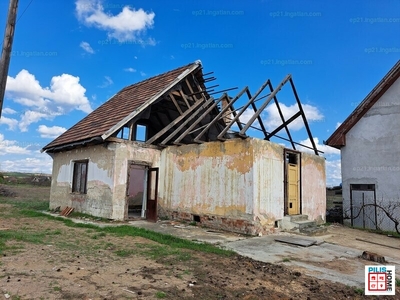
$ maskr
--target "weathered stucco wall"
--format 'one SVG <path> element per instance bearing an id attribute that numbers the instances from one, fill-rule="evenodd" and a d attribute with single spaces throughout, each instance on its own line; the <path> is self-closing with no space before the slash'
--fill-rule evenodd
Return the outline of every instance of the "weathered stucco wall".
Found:
<path id="1" fill-rule="evenodd" d="M 341 149 L 343 200 L 344 210 L 350 211 L 350 184 L 375 184 L 377 202 L 386 203 L 393 201 L 400 201 L 400 191 L 399 187 L 400 181 L 400 130 L 400 79 L 399 78 L 371 108 L 354 126 L 346 135 L 346 146 Z M 394 230 L 393 222 L 384 219 L 384 215 L 382 213 L 382 230 Z"/>
<path id="2" fill-rule="evenodd" d="M 124 220 L 127 216 L 126 188 L 127 184 L 127 168 L 130 161 L 147 164 L 151 166 L 158 166 L 159 163 L 160 151 L 151 146 L 145 148 L 143 144 L 121 140 L 118 142 L 111 142 L 103 145 L 91 146 L 53 154 L 53 171 L 52 184 L 50 196 L 50 208 L 53 209 L 59 206 L 63 208 L 66 206 L 74 207 L 76 211 L 86 213 L 95 216 L 120 220 Z M 88 163 L 87 194 L 72 193 L 73 165 L 74 161 L 87 159 Z"/>
<path id="3" fill-rule="evenodd" d="M 326 183 L 325 162 L 325 158 L 323 157 L 308 153 L 301 153 L 301 178 L 302 184 L 302 214 L 309 216 L 309 220 L 313 220 L 319 223 L 325 223 L 326 207 Z"/>
<path id="4" fill-rule="evenodd" d="M 253 188 L 254 194 L 254 216 L 255 220 L 259 219 L 261 224 L 264 225 L 274 226 L 275 221 L 282 218 L 284 214 L 284 148 L 277 144 L 262 140 L 254 139 L 252 142 L 254 154 L 254 169 L 253 173 L 254 179 L 254 184 Z"/>
<path id="5" fill-rule="evenodd" d="M 98 145 L 100 146 L 91 146 L 53 154 L 53 160 L 52 183 L 50 195 L 50 208 L 53 209 L 59 206 L 63 208 L 67 206 L 72 207 L 77 211 L 101 217 L 108 218 L 112 218 L 112 199 L 114 176 L 113 171 L 115 162 L 113 149 Z M 72 193 L 73 168 L 75 160 L 85 160 L 89 160 L 87 172 L 87 194 L 82 194 Z"/>
<path id="6" fill-rule="evenodd" d="M 198 145 L 194 144 L 175 147 L 169 147 L 163 150 L 161 156 L 159 196 L 160 207 L 181 213 L 194 214 L 207 214 L 227 217 L 242 218 L 251 220 L 253 209 L 253 178 L 252 174 L 253 158 L 252 144 L 248 140 L 231 140 L 224 142 L 211 142 Z"/>

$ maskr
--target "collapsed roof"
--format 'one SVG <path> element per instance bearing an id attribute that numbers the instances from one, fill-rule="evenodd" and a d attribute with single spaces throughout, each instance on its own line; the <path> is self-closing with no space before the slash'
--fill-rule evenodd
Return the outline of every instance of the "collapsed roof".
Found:
<path id="1" fill-rule="evenodd" d="M 265 140 L 269 140 L 279 132 L 285 130 L 288 138 L 281 138 L 289 142 L 294 150 L 299 143 L 294 142 L 289 131 L 288 125 L 301 116 L 313 147 L 302 146 L 313 150 L 316 155 L 320 152 L 316 148 L 308 123 L 294 85 L 291 75 L 287 75 L 277 87 L 273 88 L 269 78 L 253 96 L 248 87 L 243 88 L 235 97 L 230 97 L 226 92 L 233 89 L 218 91 L 212 90 L 218 85 L 206 87 L 207 83 L 216 79 L 212 76 L 205 78 L 212 73 L 203 74 L 203 68 L 200 60 L 190 64 L 126 87 L 83 119 L 43 148 L 42 150 L 49 153 L 63 151 L 82 146 L 102 143 L 114 137 L 132 140 L 138 140 L 136 133 L 137 126 L 145 126 L 147 130 L 143 143 L 161 146 L 187 144 L 229 139 L 234 137 L 247 138 L 246 132 L 250 128 L 262 131 Z M 277 94 L 282 88 L 289 81 L 298 106 L 298 112 L 289 118 L 285 120 L 279 105 Z M 260 115 L 272 101 L 276 105 L 281 119 L 282 124 L 269 133 L 266 129 Z M 249 108 L 255 112 L 246 123 L 241 122 L 240 118 Z M 238 109 L 234 109 L 234 104 L 244 95 L 248 96 L 247 103 Z M 218 99 L 214 99 L 214 94 L 222 94 Z M 262 100 L 262 104 L 258 108 L 255 103 Z M 261 95 L 266 88 L 269 94 Z M 258 127 L 253 125 L 258 120 Z M 234 132 L 232 128 L 239 130 Z"/>

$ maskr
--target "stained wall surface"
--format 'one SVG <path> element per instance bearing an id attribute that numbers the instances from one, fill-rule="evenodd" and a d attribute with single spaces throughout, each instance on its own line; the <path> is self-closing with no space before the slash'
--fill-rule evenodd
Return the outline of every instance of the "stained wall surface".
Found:
<path id="1" fill-rule="evenodd" d="M 400 79 L 398 79 L 351 129 L 346 135 L 346 144 L 341 150 L 342 179 L 343 197 L 343 207 L 346 214 L 350 216 L 350 184 L 375 184 L 377 203 L 387 207 L 390 203 L 396 203 L 400 202 L 400 130 Z M 378 211 L 378 224 L 382 230 L 386 230 L 395 231 L 394 223 L 388 219 L 382 211 Z M 371 219 L 376 219 L 373 215 Z"/>

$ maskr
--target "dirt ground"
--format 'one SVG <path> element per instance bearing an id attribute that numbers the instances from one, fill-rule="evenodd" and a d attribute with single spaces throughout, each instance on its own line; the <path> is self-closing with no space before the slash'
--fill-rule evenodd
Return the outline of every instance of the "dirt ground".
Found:
<path id="1" fill-rule="evenodd" d="M 15 232 L 15 239 L 7 241 L 0 262 L 0 297 L 16 299 L 202 299 L 365 299 L 354 288 L 337 283 L 313 278 L 280 264 L 272 264 L 260 262 L 237 255 L 229 257 L 180 249 L 174 249 L 140 237 L 121 237 L 111 234 L 100 233 L 93 229 L 67 227 L 63 222 L 37 217 L 21 217 L 13 206 L 2 202 L 5 198 L 0 196 L 0 250 L 2 241 L 2 233 Z M 25 187 L 15 190 L 17 195 L 13 201 L 23 200 L 28 196 L 37 199 L 48 197 L 48 188 L 38 187 Z M 395 299 L 388 296 L 379 299 Z M 398 288 L 395 294 L 400 295 Z"/>

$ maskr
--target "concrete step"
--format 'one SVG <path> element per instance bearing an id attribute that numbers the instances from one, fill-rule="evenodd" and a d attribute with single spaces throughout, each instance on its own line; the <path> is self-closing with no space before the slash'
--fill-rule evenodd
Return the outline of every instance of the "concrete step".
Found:
<path id="1" fill-rule="evenodd" d="M 296 228 L 301 229 L 309 227 L 312 227 L 316 225 L 315 221 L 303 220 L 301 221 L 292 221 L 291 223 L 295 225 Z"/>
<path id="2" fill-rule="evenodd" d="M 289 215 L 291 216 L 286 216 L 283 218 L 289 218 L 291 222 L 305 221 L 308 220 L 308 215 Z"/>

